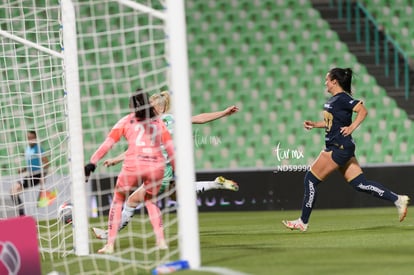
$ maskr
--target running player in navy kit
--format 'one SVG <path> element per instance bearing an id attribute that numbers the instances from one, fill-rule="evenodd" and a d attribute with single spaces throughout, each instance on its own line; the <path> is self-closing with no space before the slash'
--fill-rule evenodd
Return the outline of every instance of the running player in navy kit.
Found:
<path id="1" fill-rule="evenodd" d="M 324 120 L 319 122 L 307 121 L 304 122 L 304 127 L 309 130 L 313 128 L 325 128 L 325 141 L 326 147 L 311 166 L 310 170 L 306 173 L 304 181 L 304 197 L 301 216 L 298 220 L 284 221 L 281 222 L 288 228 L 294 230 L 306 231 L 308 227 L 308 222 L 315 202 L 317 191 L 317 185 L 328 177 L 333 171 L 338 169 L 350 185 L 358 191 L 368 193 L 376 197 L 390 201 L 396 205 L 398 212 L 400 221 L 403 221 L 407 213 L 407 208 L 409 201 L 409 196 L 396 194 L 382 185 L 376 182 L 366 180 L 361 168 L 355 156 L 355 144 L 351 135 L 367 116 L 367 111 L 361 100 L 353 99 L 351 90 L 352 76 L 352 70 L 349 68 L 344 69 L 340 68 L 334 68 L 329 71 L 325 79 L 325 83 L 327 90 L 332 96 L 324 106 Z M 357 114 L 353 122 L 352 115 L 354 111 Z"/>

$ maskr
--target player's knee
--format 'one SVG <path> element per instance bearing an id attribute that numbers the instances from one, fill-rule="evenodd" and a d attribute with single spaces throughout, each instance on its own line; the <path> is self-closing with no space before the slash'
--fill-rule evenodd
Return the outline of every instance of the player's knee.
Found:
<path id="1" fill-rule="evenodd" d="M 131 207 L 136 207 L 142 202 L 145 200 L 145 194 L 146 196 L 145 189 L 140 187 L 139 189 L 138 189 L 132 194 L 128 197 L 127 201 L 127 205 Z"/>
<path id="2" fill-rule="evenodd" d="M 349 182 L 350 185 L 356 190 L 362 192 L 367 190 L 364 188 L 366 180 L 364 174 L 361 174 L 359 175 L 350 181 Z"/>
<path id="3" fill-rule="evenodd" d="M 119 192 L 115 191 L 114 194 L 114 201 L 120 202 L 124 202 L 125 201 L 125 197 L 126 197 L 124 193 Z"/>
<path id="4" fill-rule="evenodd" d="M 310 169 L 309 171 L 307 171 L 305 175 L 304 182 L 305 187 L 309 186 L 310 185 L 314 185 L 314 186 L 318 185 L 321 181 Z"/>

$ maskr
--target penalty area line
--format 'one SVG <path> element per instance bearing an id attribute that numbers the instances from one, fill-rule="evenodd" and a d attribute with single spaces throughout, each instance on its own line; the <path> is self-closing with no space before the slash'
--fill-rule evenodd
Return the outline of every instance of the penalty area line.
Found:
<path id="1" fill-rule="evenodd" d="M 199 271 L 209 271 L 207 272 L 215 273 L 221 275 L 251 275 L 247 273 L 244 273 L 226 268 L 220 267 L 199 267 L 201 268 L 194 269 L 192 270 Z"/>

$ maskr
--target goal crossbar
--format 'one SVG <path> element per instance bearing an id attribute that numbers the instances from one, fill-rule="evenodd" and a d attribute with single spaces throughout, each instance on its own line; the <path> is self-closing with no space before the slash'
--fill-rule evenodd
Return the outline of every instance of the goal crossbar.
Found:
<path id="1" fill-rule="evenodd" d="M 63 54 L 50 49 L 35 43 L 28 40 L 12 34 L 6 31 L 0 29 L 0 36 L 2 36 L 22 44 L 28 47 L 30 47 L 36 49 L 40 51 L 48 54 L 55 57 L 62 59 L 64 58 L 64 55 Z"/>
<path id="2" fill-rule="evenodd" d="M 144 5 L 128 0 L 118 0 L 118 3 L 122 4 L 129 7 L 143 12 L 148 13 L 157 18 L 162 20 L 166 20 L 166 16 L 165 14 L 161 12 Z"/>

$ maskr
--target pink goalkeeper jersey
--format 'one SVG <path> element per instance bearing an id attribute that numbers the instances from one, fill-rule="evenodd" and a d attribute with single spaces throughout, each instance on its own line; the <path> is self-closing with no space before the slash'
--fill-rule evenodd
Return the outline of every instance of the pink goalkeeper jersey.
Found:
<path id="1" fill-rule="evenodd" d="M 139 121 L 135 118 L 135 114 L 131 113 L 118 121 L 112 129 L 104 142 L 92 156 L 90 162 L 96 164 L 99 160 L 103 158 L 110 149 L 116 143 L 124 136 L 128 142 L 128 148 L 125 154 L 125 159 L 123 165 L 124 169 L 133 170 L 140 164 L 148 165 L 164 163 L 165 162 L 165 158 L 162 153 L 161 144 L 166 149 L 171 160 L 174 160 L 174 147 L 172 139 L 168 130 L 165 125 L 160 119 L 156 118 L 144 121 Z"/>

